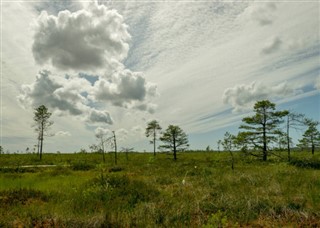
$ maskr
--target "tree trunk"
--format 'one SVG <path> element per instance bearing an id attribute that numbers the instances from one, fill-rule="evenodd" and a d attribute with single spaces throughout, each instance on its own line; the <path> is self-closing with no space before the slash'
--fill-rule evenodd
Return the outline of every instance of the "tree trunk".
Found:
<path id="1" fill-rule="evenodd" d="M 232 164 L 231 167 L 233 171 L 234 169 L 234 157 L 232 151 L 229 151 L 230 154 L 232 159 Z"/>
<path id="2" fill-rule="evenodd" d="M 312 144 L 312 155 L 314 155 L 315 147 L 315 146 L 316 145 Z"/>
<path id="3" fill-rule="evenodd" d="M 38 135 L 38 139 L 37 148 L 37 156 L 40 156 L 40 135 Z"/>
<path id="4" fill-rule="evenodd" d="M 39 152 L 40 160 L 42 160 L 42 156 L 43 144 L 43 133 L 44 135 L 43 123 L 41 123 L 40 136 L 40 151 Z"/>
<path id="5" fill-rule="evenodd" d="M 267 143 L 266 128 L 266 121 L 267 123 L 266 117 L 266 113 L 264 113 L 263 131 L 263 161 L 267 161 Z"/>
<path id="6" fill-rule="evenodd" d="M 290 152 L 291 154 L 290 142 L 289 131 L 289 127 L 290 121 L 289 123 L 290 119 L 289 121 L 289 115 L 287 118 L 287 145 L 288 157 L 288 161 L 292 160 L 291 159 L 291 155 Z"/>
<path id="7" fill-rule="evenodd" d="M 176 160 L 177 159 L 176 154 L 176 140 L 174 135 L 173 139 L 173 143 L 174 155 L 174 160 Z"/>
<path id="8" fill-rule="evenodd" d="M 101 145 L 102 149 L 103 161 L 105 164 L 105 156 L 104 143 L 102 136 L 101 138 Z"/>
<path id="9" fill-rule="evenodd" d="M 267 154 L 264 150 L 263 155 L 263 161 L 267 161 Z"/>
<path id="10" fill-rule="evenodd" d="M 154 135 L 153 139 L 154 149 L 154 156 L 156 156 L 156 131 L 154 128 Z"/>
<path id="11" fill-rule="evenodd" d="M 264 129 L 263 134 L 263 161 L 267 161 L 267 146 L 266 133 Z"/>
<path id="12" fill-rule="evenodd" d="M 40 140 L 40 153 L 39 151 L 40 160 L 42 160 L 42 156 L 43 142 L 43 136 Z"/>
<path id="13" fill-rule="evenodd" d="M 103 161 L 105 164 L 105 154 L 104 150 L 102 150 L 103 157 Z"/>
<path id="14" fill-rule="evenodd" d="M 114 131 L 113 130 L 114 140 L 115 154 L 115 165 L 117 165 L 117 149 L 116 136 Z"/>

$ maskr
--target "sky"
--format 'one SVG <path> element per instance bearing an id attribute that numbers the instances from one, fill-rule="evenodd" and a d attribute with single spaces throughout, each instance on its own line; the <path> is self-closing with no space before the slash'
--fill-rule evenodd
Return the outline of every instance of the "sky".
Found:
<path id="1" fill-rule="evenodd" d="M 1 0 L 1 144 L 6 152 L 24 152 L 29 147 L 31 152 L 38 140 L 33 125 L 34 109 L 43 104 L 47 106 L 54 122 L 50 130 L 50 137 L 44 138 L 44 152 L 77 152 L 82 148 L 88 150 L 90 145 L 98 142 L 94 136 L 100 132 L 109 133 L 116 131 L 119 148 L 133 148 L 137 151 L 152 151 L 153 147 L 145 136 L 145 129 L 148 121 L 156 119 L 165 130 L 169 124 L 178 125 L 187 133 L 191 149 L 217 148 L 217 142 L 227 131 L 236 135 L 242 118 L 253 114 L 253 106 L 256 101 L 268 99 L 276 104 L 277 110 L 287 110 L 304 114 L 309 118 L 320 121 L 320 1 L 222 1 L 72 1 L 68 0 L 38 1 L 26 1 Z M 292 132 L 294 144 L 300 138 L 305 128 Z"/>

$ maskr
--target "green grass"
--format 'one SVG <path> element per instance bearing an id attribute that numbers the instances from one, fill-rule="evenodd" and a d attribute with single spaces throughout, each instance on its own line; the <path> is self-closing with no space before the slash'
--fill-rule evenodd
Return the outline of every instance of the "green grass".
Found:
<path id="1" fill-rule="evenodd" d="M 106 163 L 103 163 L 101 154 L 45 154 L 41 162 L 33 155 L 0 155 L 0 227 L 26 226 L 67 227 L 222 227 L 257 226 L 270 227 L 275 226 L 320 227 L 320 171 L 317 167 L 320 162 L 320 155 L 312 156 L 308 153 L 294 152 L 292 161 L 280 160 L 276 157 L 271 157 L 267 163 L 235 153 L 235 169 L 231 170 L 231 159 L 228 153 L 193 152 L 195 153 L 179 153 L 176 163 L 169 154 L 158 154 L 154 158 L 152 154 L 138 153 L 129 154 L 129 161 L 126 160 L 125 154 L 120 154 L 117 166 L 113 164 L 113 155 L 108 153 Z M 55 167 L 22 167 L 26 165 L 45 165 L 43 164 L 59 165 Z"/>

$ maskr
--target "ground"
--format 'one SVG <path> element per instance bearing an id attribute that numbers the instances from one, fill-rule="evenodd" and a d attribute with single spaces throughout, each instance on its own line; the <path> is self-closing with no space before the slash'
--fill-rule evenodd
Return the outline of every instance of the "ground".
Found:
<path id="1" fill-rule="evenodd" d="M 34 154 L 12 155 L 0 155 L 0 227 L 149 227 L 238 227 L 242 226 L 267 227 L 275 226 L 314 227 L 320 226 L 320 156 L 304 152 L 294 152 L 292 162 L 287 162 L 285 152 L 279 155 L 284 158 L 272 157 L 266 162 L 260 161 L 255 158 L 246 157 L 240 153 L 235 153 L 235 169 L 231 170 L 231 158 L 229 153 L 207 152 L 184 152 L 177 155 L 177 161 L 173 161 L 172 154 L 161 153 L 154 156 L 150 153 L 129 153 L 127 158 L 125 153 L 119 153 L 117 166 L 114 165 L 113 153 L 108 154 L 106 163 L 103 163 L 101 154 L 44 154 L 42 162 Z"/>

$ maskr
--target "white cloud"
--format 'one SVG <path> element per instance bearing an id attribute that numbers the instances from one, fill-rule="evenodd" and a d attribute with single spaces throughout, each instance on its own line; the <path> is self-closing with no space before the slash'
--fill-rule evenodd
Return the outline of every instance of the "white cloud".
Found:
<path id="1" fill-rule="evenodd" d="M 277 2 L 275 7 L 249 1 L 239 3 L 219 1 L 203 2 L 141 2 L 114 2 L 108 4 L 122 15 L 132 37 L 123 41 L 131 46 L 126 58 L 122 59 L 117 55 L 112 59 L 108 55 L 102 56 L 100 52 L 91 54 L 95 57 L 103 59 L 105 65 L 96 67 L 99 63 L 91 63 L 88 59 L 62 63 L 50 72 L 60 71 L 56 79 L 50 79 L 54 85 L 58 84 L 55 100 L 65 96 L 69 100 L 75 99 L 77 104 L 73 108 L 84 112 L 75 118 L 58 117 L 53 115 L 55 131 L 67 129 L 72 134 L 71 138 L 50 137 L 47 148 L 54 152 L 59 144 L 61 151 L 76 151 L 80 145 L 71 142 L 77 140 L 83 148 L 94 139 L 94 132 L 84 124 L 84 118 L 96 127 L 95 119 L 108 119 L 112 117 L 113 122 L 112 129 L 126 129 L 130 132 L 125 143 L 129 146 L 142 150 L 149 147 L 147 138 L 137 139 L 132 132 L 132 126 L 145 126 L 147 119 L 161 119 L 162 127 L 173 123 L 179 125 L 191 135 L 198 132 L 207 132 L 233 125 L 241 119 L 241 115 L 229 112 L 231 101 L 240 108 L 245 105 L 231 95 L 227 104 L 223 103 L 221 97 L 225 90 L 241 84 L 247 85 L 254 81 L 263 81 L 265 85 L 277 85 L 284 81 L 289 85 L 298 85 L 310 91 L 314 85 L 315 72 L 319 64 L 317 50 L 319 46 L 319 36 L 316 32 L 319 27 L 319 11 L 317 3 L 296 3 Z M 7 1 L 3 5 L 2 29 L 3 43 L 3 59 L 6 63 L 3 71 L 4 85 L 1 85 L 3 96 L 4 136 L 33 137 L 31 126 L 33 110 L 22 110 L 13 98 L 17 97 L 21 83 L 32 85 L 33 76 L 40 70 L 34 63 L 32 53 L 33 35 L 32 30 L 28 30 L 30 22 L 39 15 L 39 11 L 33 9 L 34 2 L 12 3 Z M 135 71 L 143 71 L 146 85 L 142 86 L 145 91 L 136 94 L 134 100 L 126 99 L 123 93 L 119 99 L 123 107 L 113 106 L 114 96 L 119 91 L 121 80 L 115 79 L 107 88 L 113 93 L 109 100 L 106 95 L 100 102 L 92 96 L 98 92 L 98 80 L 110 81 L 110 75 L 114 72 L 120 72 L 126 68 Z M 86 91 L 75 93 L 65 88 L 73 80 L 64 78 L 61 68 L 72 70 L 96 77 Z M 52 9 L 43 8 L 57 20 L 59 16 L 57 10 L 66 9 L 75 13 L 66 14 L 66 25 L 71 21 L 78 22 L 77 14 L 86 17 L 92 12 L 88 8 L 89 3 L 80 2 L 86 5 L 82 11 L 73 12 L 79 8 L 66 4 L 57 7 L 55 3 Z M 206 145 L 216 139 L 211 133 L 198 140 L 190 139 L 194 147 Z M 300 95 L 271 100 L 287 105 L 298 102 L 297 97 L 303 97 L 305 93 Z M 148 81 L 155 82 L 161 95 L 157 97 L 148 86 Z M 262 53 L 262 48 L 266 50 L 276 44 L 277 38 L 282 42 L 267 55 Z M 157 103 L 157 110 L 154 114 L 138 111 L 149 109 Z M 72 44 L 65 48 L 70 57 L 74 56 Z M 47 59 L 44 64 L 51 65 L 54 57 L 46 53 Z M 16 148 L 23 144 L 21 140 L 17 140 L 9 147 Z M 61 44 L 52 42 L 58 53 L 62 52 Z M 61 23 L 57 21 L 52 30 L 56 35 L 61 34 L 56 31 Z M 78 46 L 81 50 L 87 47 L 89 52 L 93 50 L 87 41 L 84 46 Z M 143 101 L 138 100 L 138 94 L 145 94 Z M 61 115 L 72 115 L 67 108 Z M 82 66 L 75 64 L 80 61 L 87 63 Z M 45 21 L 54 21 L 47 15 Z M 76 43 L 81 41 L 79 37 L 74 37 Z M 42 93 L 43 98 L 49 99 L 46 94 Z M 50 32 L 45 25 L 43 31 Z M 137 84 L 133 84 L 131 88 L 138 88 Z M 63 31 L 63 35 L 68 35 L 68 31 Z M 295 110 L 302 113 L 308 110 Z M 46 36 L 50 40 L 57 41 L 51 37 Z M 261 14 L 255 14 L 249 8 Z M 60 82 L 60 76 L 66 84 Z M 43 7 L 50 7 L 50 2 Z M 68 36 L 64 37 L 70 44 Z M 78 28 L 72 27 L 70 32 Z M 91 17 L 97 18 L 98 14 Z M 54 112 L 59 112 L 57 107 Z"/>
<path id="2" fill-rule="evenodd" d="M 39 73 L 35 82 L 29 85 L 23 85 L 21 88 L 21 93 L 18 97 L 18 100 L 23 107 L 37 107 L 43 104 L 54 111 L 58 114 L 63 115 L 68 114 L 74 116 L 79 116 L 89 123 L 105 123 L 112 124 L 112 120 L 109 113 L 105 111 L 96 110 L 96 109 L 88 105 L 89 101 L 85 95 L 92 87 L 89 81 L 83 78 L 75 77 L 70 77 L 66 78 L 56 75 L 51 74 L 50 72 L 44 70 Z"/>
<path id="3" fill-rule="evenodd" d="M 103 135 L 110 136 L 111 138 L 112 132 L 110 129 L 99 127 L 97 127 L 95 130 L 95 135 Z"/>
<path id="4" fill-rule="evenodd" d="M 155 110 L 159 107 L 155 104 L 151 103 L 137 103 L 137 104 L 133 106 L 133 108 L 141 111 L 146 111 L 150 113 L 151 114 L 153 114 L 157 111 Z"/>
<path id="5" fill-rule="evenodd" d="M 72 13 L 66 10 L 59 12 L 57 16 L 50 15 L 44 10 L 37 20 L 32 51 L 36 62 L 40 64 L 50 63 L 61 72 L 65 70 L 87 70 L 81 74 L 93 74 L 97 69 L 96 79 L 93 81 L 74 73 L 64 77 L 45 70 L 40 72 L 35 82 L 28 85 L 22 85 L 18 99 L 24 107 L 30 106 L 34 107 L 44 104 L 50 107 L 58 114 L 63 115 L 67 114 L 80 117 L 88 123 L 92 124 L 99 123 L 113 124 L 113 120 L 109 112 L 104 108 L 109 104 L 126 108 L 130 108 L 153 113 L 157 105 L 150 103 L 149 99 L 157 95 L 157 86 L 146 81 L 141 72 L 133 72 L 125 67 L 121 62 L 127 55 L 129 46 L 126 42 L 130 37 L 121 15 L 114 10 L 110 10 L 105 6 L 92 2 L 84 9 Z M 96 103 L 100 108 L 95 108 Z"/>
<path id="6" fill-rule="evenodd" d="M 277 52 L 281 47 L 283 42 L 279 37 L 276 37 L 272 38 L 269 42 L 265 44 L 264 48 L 262 49 L 262 53 L 265 54 L 271 54 Z"/>
<path id="7" fill-rule="evenodd" d="M 130 38 L 126 24 L 124 24 L 122 16 L 114 10 L 109 10 L 105 5 L 98 5 L 95 1 L 89 4 L 87 9 L 77 11 L 72 13 L 68 10 L 60 11 L 57 16 L 49 15 L 46 11 L 42 11 L 35 24 L 35 30 L 34 41 L 32 49 L 34 57 L 37 63 L 41 65 L 48 63 L 61 70 L 84 70 L 95 71 L 98 69 L 104 69 L 109 65 L 113 65 L 118 62 L 123 60 L 127 55 L 129 47 L 127 42 Z"/>
<path id="8" fill-rule="evenodd" d="M 277 98 L 287 97 L 302 92 L 295 89 L 290 85 L 286 82 L 279 84 L 275 86 L 270 86 L 260 83 L 253 82 L 249 85 L 245 84 L 237 85 L 232 88 L 229 88 L 224 91 L 223 98 L 224 103 L 232 105 L 234 111 L 236 112 L 246 110 L 251 108 L 252 104 L 259 100 Z"/>
<path id="9" fill-rule="evenodd" d="M 145 138 L 144 131 L 145 133 L 145 129 L 139 125 L 137 125 L 129 129 L 124 128 L 120 128 L 114 131 L 116 136 L 117 142 L 121 142 L 121 146 L 125 145 L 129 146 L 130 142 L 129 144 L 126 143 L 135 140 L 140 140 Z M 104 135 L 106 139 L 108 138 L 112 139 L 113 135 L 113 132 L 110 128 L 98 127 L 95 130 L 95 135 Z"/>
<path id="10" fill-rule="evenodd" d="M 109 113 L 110 112 L 97 110 L 93 109 L 90 109 L 88 117 L 86 119 L 87 122 L 92 123 L 102 123 L 113 124 L 113 121 Z"/>
<path id="11" fill-rule="evenodd" d="M 145 128 L 144 128 L 139 125 L 135 126 L 133 126 L 130 130 L 130 134 L 131 134 L 133 138 L 142 139 L 140 138 L 145 138 Z"/>
<path id="12" fill-rule="evenodd" d="M 274 2 L 270 2 L 268 3 L 257 3 L 250 7 L 249 6 L 249 10 L 251 14 L 252 19 L 257 21 L 261 26 L 269 25 L 272 24 L 275 18 L 274 17 L 275 12 L 277 8 L 276 4 Z"/>
<path id="13" fill-rule="evenodd" d="M 108 128 L 98 127 L 95 130 L 95 135 L 102 135 L 107 139 L 113 140 L 113 131 Z M 124 141 L 128 138 L 129 133 L 130 132 L 123 128 L 117 129 L 119 130 L 114 131 L 116 138 L 117 142 L 121 142 Z M 112 142 L 113 144 L 113 141 L 109 141 Z"/>
<path id="14" fill-rule="evenodd" d="M 124 71 L 115 72 L 110 76 L 102 77 L 95 83 L 93 91 L 90 97 L 92 100 L 101 101 L 106 101 L 111 103 L 116 106 L 124 107 L 128 108 L 132 103 L 136 102 L 140 102 L 144 101 L 148 97 L 155 96 L 156 87 L 154 84 L 146 82 L 145 78 L 142 77 L 142 73 L 136 72 L 132 72 L 129 70 L 122 70 Z"/>
<path id="15" fill-rule="evenodd" d="M 54 136 L 61 136 L 62 137 L 71 136 L 71 133 L 67 131 L 59 131 L 55 133 Z"/>
<path id="16" fill-rule="evenodd" d="M 142 133 L 143 132 L 144 134 L 145 129 L 139 125 L 132 127 L 131 130 L 132 132 L 137 133 Z"/>
<path id="17" fill-rule="evenodd" d="M 77 116 L 92 124 L 99 123 L 105 123 L 112 124 L 113 120 L 109 112 L 104 109 L 106 101 L 114 106 L 119 106 L 125 108 L 131 108 L 152 113 L 154 113 L 157 106 L 148 100 L 156 93 L 156 85 L 146 82 L 141 73 L 137 73 L 126 70 L 120 72 L 116 72 L 108 79 L 105 77 L 98 77 L 98 80 L 93 83 L 86 79 L 80 76 L 67 76 L 63 77 L 53 74 L 48 71 L 44 70 L 39 73 L 35 82 L 28 85 L 22 85 L 21 89 L 21 93 L 18 97 L 20 104 L 24 107 L 37 107 L 44 104 L 54 110 L 57 114 L 62 115 L 68 114 L 72 116 Z M 98 109 L 92 105 L 97 102 L 103 106 Z"/>
<path id="18" fill-rule="evenodd" d="M 120 129 L 116 131 L 116 135 L 117 141 L 121 142 L 125 142 L 128 138 L 129 134 L 129 131 L 123 128 Z"/>
<path id="19" fill-rule="evenodd" d="M 40 71 L 35 82 L 29 85 L 23 85 L 21 89 L 22 94 L 18 96 L 18 99 L 23 106 L 26 107 L 30 106 L 33 107 L 37 107 L 44 104 L 56 110 L 59 110 L 63 112 L 68 112 L 72 115 L 80 115 L 84 113 L 86 105 L 84 105 L 85 99 L 80 93 L 84 91 L 82 85 L 90 86 L 89 82 L 85 82 L 85 79 L 68 79 L 61 77 L 52 75 L 49 71 L 44 71 Z M 73 82 L 79 80 L 75 83 Z"/>

